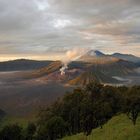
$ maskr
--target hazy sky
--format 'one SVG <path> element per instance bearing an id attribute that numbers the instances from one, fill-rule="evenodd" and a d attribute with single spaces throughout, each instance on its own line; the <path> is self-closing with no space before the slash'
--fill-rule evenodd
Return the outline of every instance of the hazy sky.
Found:
<path id="1" fill-rule="evenodd" d="M 119 52 L 124 53 L 131 53 L 140 56 L 140 0 L 0 0 L 0 61 L 11 59 L 21 58 L 40 59 L 58 59 L 68 50 L 75 48 L 75 47 L 80 49 L 84 48 L 88 48 L 97 49 L 107 53 Z"/>

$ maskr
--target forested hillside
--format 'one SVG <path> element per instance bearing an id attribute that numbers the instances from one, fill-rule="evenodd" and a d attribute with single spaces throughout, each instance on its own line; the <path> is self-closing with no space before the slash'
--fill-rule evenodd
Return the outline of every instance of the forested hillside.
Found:
<path id="1" fill-rule="evenodd" d="M 60 139 L 66 136 L 71 135 L 77 134 L 82 132 L 85 136 L 89 136 L 95 132 L 99 133 L 105 129 L 110 129 L 111 132 L 115 132 L 114 127 L 115 129 L 115 124 L 109 128 L 108 123 L 116 116 L 120 115 L 119 119 L 128 122 L 129 119 L 131 123 L 131 129 L 128 131 L 134 131 L 137 126 L 139 122 L 138 119 L 140 111 L 140 86 L 126 87 L 125 86 L 121 87 L 115 87 L 106 85 L 106 86 L 96 82 L 94 83 L 89 83 L 86 87 L 82 88 L 77 88 L 73 90 L 73 92 L 65 94 L 64 97 L 59 99 L 54 103 L 50 106 L 41 108 L 37 116 L 36 121 L 29 123 L 26 128 L 22 128 L 19 124 L 13 124 L 7 125 L 1 129 L 0 134 L 0 138 L 6 140 L 23 140 L 29 138 L 35 140 L 53 140 Z M 119 121 L 114 123 L 116 123 L 116 128 L 118 128 L 122 123 L 121 130 L 122 128 L 126 129 L 125 124 L 118 120 Z M 139 137 L 137 133 L 136 131 L 136 137 Z M 122 112 L 124 115 L 121 117 Z M 130 126 L 130 123 L 127 124 Z M 132 133 L 134 132 L 129 132 Z M 103 134 L 104 137 L 104 133 Z"/>

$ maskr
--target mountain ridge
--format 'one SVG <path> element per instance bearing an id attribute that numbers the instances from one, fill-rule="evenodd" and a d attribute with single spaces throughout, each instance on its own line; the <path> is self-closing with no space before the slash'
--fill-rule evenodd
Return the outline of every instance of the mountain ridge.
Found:
<path id="1" fill-rule="evenodd" d="M 48 65 L 52 62 L 51 60 L 41 61 L 37 60 L 23 59 L 15 59 L 17 60 L 12 60 L 8 61 L 0 62 L 0 71 L 14 71 L 27 70 L 38 69 L 42 67 L 44 67 Z"/>
<path id="2" fill-rule="evenodd" d="M 140 57 L 130 54 L 115 53 L 111 54 L 106 54 L 98 50 L 91 50 L 87 52 L 87 53 L 80 57 L 78 61 L 88 61 L 86 62 L 91 61 L 93 61 L 93 58 L 95 60 L 100 58 L 101 60 L 101 58 L 104 59 L 115 59 L 113 60 L 117 59 L 121 59 L 127 61 L 129 61 L 135 63 L 140 63 Z"/>

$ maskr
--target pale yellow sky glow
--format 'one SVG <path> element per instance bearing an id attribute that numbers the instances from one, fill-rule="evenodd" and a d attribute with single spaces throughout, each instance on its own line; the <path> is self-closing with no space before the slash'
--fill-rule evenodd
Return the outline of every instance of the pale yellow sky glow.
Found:
<path id="1" fill-rule="evenodd" d="M 59 54 L 58 56 L 58 54 L 44 55 L 43 56 L 39 55 L 35 55 L 29 54 L 31 55 L 27 54 L 29 55 L 17 55 L 13 54 L 15 55 L 11 55 L 7 54 L 9 55 L 0 55 L 0 62 L 12 60 L 19 59 L 24 59 L 39 60 L 61 60 L 63 58 L 63 54 Z"/>

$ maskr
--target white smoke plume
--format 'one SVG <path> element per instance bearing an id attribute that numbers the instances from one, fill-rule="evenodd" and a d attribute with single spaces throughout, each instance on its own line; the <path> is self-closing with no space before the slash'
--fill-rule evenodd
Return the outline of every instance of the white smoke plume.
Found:
<path id="1" fill-rule="evenodd" d="M 69 68 L 68 67 L 67 64 L 64 64 L 62 68 L 60 68 L 61 75 L 65 75 L 65 70 Z"/>
<path id="2" fill-rule="evenodd" d="M 61 75 L 65 75 L 65 72 L 67 68 L 68 70 L 68 65 L 71 61 L 75 61 L 76 60 L 89 51 L 89 49 L 85 48 L 75 48 L 71 50 L 69 50 L 67 51 L 62 60 L 61 60 L 63 64 L 62 68 L 60 68 Z"/>

